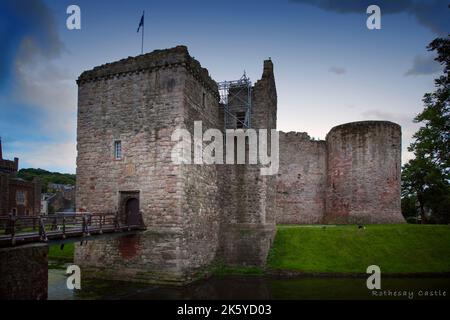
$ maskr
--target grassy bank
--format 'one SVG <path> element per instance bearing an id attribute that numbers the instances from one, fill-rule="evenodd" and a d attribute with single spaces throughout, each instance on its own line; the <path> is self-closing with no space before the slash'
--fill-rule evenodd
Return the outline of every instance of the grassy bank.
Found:
<path id="1" fill-rule="evenodd" d="M 349 273 L 365 273 L 367 266 L 374 264 L 380 266 L 383 273 L 425 273 L 450 272 L 450 226 L 442 225 L 419 225 L 404 224 L 400 225 L 368 225 L 364 230 L 352 225 L 344 226 L 277 226 L 277 234 L 269 255 L 267 268 L 277 270 L 288 270 L 304 272 Z M 227 267 L 220 264 L 213 267 L 213 273 L 218 276 L 235 275 L 263 275 L 265 270 L 255 267 Z M 59 245 L 49 246 L 49 260 L 60 262 L 73 262 L 74 250 L 74 243 L 67 243 L 62 251 Z"/>
<path id="2" fill-rule="evenodd" d="M 273 269 L 315 272 L 364 273 L 369 265 L 378 265 L 384 273 L 450 272 L 450 226 L 444 225 L 417 225 L 403 224 L 401 225 L 370 225 L 363 229 L 359 229 L 355 226 L 277 226 L 277 234 L 268 259 L 268 268 Z"/>
<path id="3" fill-rule="evenodd" d="M 49 247 L 49 252 L 48 256 L 49 260 L 51 260 L 61 262 L 73 262 L 74 254 L 74 243 L 69 243 L 65 244 L 63 249 L 62 251 L 60 245 L 53 245 Z"/>

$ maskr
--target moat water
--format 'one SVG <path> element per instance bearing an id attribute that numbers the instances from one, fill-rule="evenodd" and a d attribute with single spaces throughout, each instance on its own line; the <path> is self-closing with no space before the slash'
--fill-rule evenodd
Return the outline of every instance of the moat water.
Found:
<path id="1" fill-rule="evenodd" d="M 339 300 L 396 299 L 449 299 L 450 289 L 450 278 L 382 278 L 382 290 L 378 291 L 376 297 L 366 286 L 366 278 L 322 278 L 318 277 L 287 279 L 280 279 L 257 276 L 236 276 L 214 277 L 207 280 L 197 282 L 185 287 L 165 287 L 151 286 L 127 282 L 81 279 L 81 290 L 68 290 L 66 284 L 65 265 L 49 264 L 48 300 L 88 300 L 105 299 L 112 300 L 131 299 L 140 300 L 191 299 L 264 299 L 308 300 L 313 299 Z"/>

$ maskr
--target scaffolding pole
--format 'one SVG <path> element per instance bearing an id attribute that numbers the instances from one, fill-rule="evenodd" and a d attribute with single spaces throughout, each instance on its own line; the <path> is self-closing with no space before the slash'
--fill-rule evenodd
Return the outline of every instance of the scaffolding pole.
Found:
<path id="1" fill-rule="evenodd" d="M 252 85 L 249 76 L 248 78 L 244 72 L 243 76 L 238 80 L 218 82 L 218 86 L 220 95 L 220 102 L 223 106 L 224 110 L 224 129 L 232 129 L 241 128 L 246 129 L 251 128 L 251 109 L 252 105 L 251 96 Z M 237 117 L 237 114 L 241 114 L 245 113 L 244 119 Z"/>

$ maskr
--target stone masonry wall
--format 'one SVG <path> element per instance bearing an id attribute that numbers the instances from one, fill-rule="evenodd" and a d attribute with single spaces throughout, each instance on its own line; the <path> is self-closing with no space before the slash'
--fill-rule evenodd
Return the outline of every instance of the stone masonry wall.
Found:
<path id="1" fill-rule="evenodd" d="M 219 188 L 222 212 L 220 235 L 220 252 L 224 263 L 230 265 L 251 265 L 264 266 L 275 232 L 275 176 L 262 176 L 260 172 L 261 165 L 246 165 L 225 165 L 221 167 L 222 173 Z M 252 89 L 252 104 L 251 127 L 255 129 L 276 129 L 276 119 L 277 97 L 272 62 L 268 60 L 264 62 L 264 69 L 262 79 L 258 81 Z"/>
<path id="2" fill-rule="evenodd" d="M 261 79 L 256 82 L 253 89 L 252 101 L 253 105 L 252 110 L 252 127 L 254 128 L 267 129 L 267 148 L 269 153 L 271 149 L 271 130 L 277 128 L 277 95 L 273 64 L 271 60 L 264 60 L 263 73 Z M 263 182 L 265 192 L 261 195 L 264 208 L 264 214 L 263 219 L 261 222 L 265 224 L 275 224 L 276 212 L 276 175 L 260 176 L 256 179 Z M 275 234 L 275 229 L 272 230 Z"/>
<path id="3" fill-rule="evenodd" d="M 193 270 L 200 270 L 212 263 L 215 258 L 219 243 L 219 234 L 220 212 L 218 188 L 219 174 L 216 164 L 192 164 L 181 165 L 183 184 L 183 195 L 181 207 L 184 217 L 184 236 L 186 240 L 188 259 L 188 267 Z M 219 116 L 219 99 L 217 87 L 214 82 L 214 91 L 206 90 L 205 85 L 189 73 L 185 83 L 184 96 L 184 125 L 194 138 L 194 124 L 197 120 L 202 122 L 202 134 L 208 129 L 222 129 L 223 124 Z M 210 143 L 204 142 L 203 149 Z M 192 157 L 194 152 L 196 147 L 192 147 Z"/>
<path id="4" fill-rule="evenodd" d="M 280 133 L 280 170 L 277 179 L 277 224 L 357 223 L 394 223 L 405 222 L 400 211 L 401 128 L 398 124 L 382 121 L 364 121 L 341 125 L 332 129 L 327 136 L 326 141 L 312 141 L 306 133 Z"/>
<path id="5" fill-rule="evenodd" d="M 328 173 L 325 223 L 402 223 L 404 219 L 401 213 L 400 198 L 401 160 L 401 127 L 395 123 L 383 121 L 364 121 L 341 125 L 332 129 L 327 136 L 328 162 Z"/>
<path id="6" fill-rule="evenodd" d="M 277 177 L 277 215 L 276 220 L 278 224 L 314 224 L 321 223 L 325 213 L 326 179 L 326 169 L 327 165 L 326 160 L 326 145 L 325 141 L 314 141 L 305 133 L 290 132 L 288 133 L 280 132 L 280 166 L 279 173 Z"/>
<path id="7" fill-rule="evenodd" d="M 215 84 L 197 62 L 190 57 L 185 47 L 176 47 L 105 65 L 83 73 L 79 79 L 77 183 L 77 210 L 93 212 L 115 212 L 119 207 L 120 192 L 138 192 L 141 210 L 147 230 L 146 234 L 135 238 L 137 252 L 125 262 L 117 252 L 118 245 L 94 242 L 87 247 L 77 247 L 76 262 L 96 269 L 109 265 L 108 277 L 114 277 L 113 271 L 117 269 L 117 274 L 128 273 L 130 280 L 135 276 L 141 280 L 147 275 L 149 282 L 154 281 L 156 273 L 164 269 L 173 277 L 172 281 L 187 281 L 193 269 L 212 259 L 216 236 L 213 231 L 217 213 L 214 202 L 203 211 L 192 203 L 192 194 L 196 194 L 196 189 L 190 191 L 188 186 L 195 175 L 191 175 L 189 169 L 172 163 L 171 152 L 176 142 L 170 141 L 173 129 L 186 127 L 188 104 L 194 98 L 186 94 L 196 80 L 201 84 L 207 96 L 208 103 L 217 102 Z M 194 242 L 196 235 L 202 242 L 212 245 L 204 248 L 203 254 L 193 255 Z M 114 140 L 121 140 L 123 157 L 119 160 L 114 159 Z M 209 111 L 216 106 L 207 105 Z M 215 176 L 213 170 L 208 175 Z M 208 221 L 208 227 L 202 224 Z M 164 260 L 157 257 L 164 256 Z"/>
<path id="8" fill-rule="evenodd" d="M 43 300 L 47 299 L 48 285 L 48 244 L 34 244 L 8 248 L 0 248 L 0 300 Z"/>

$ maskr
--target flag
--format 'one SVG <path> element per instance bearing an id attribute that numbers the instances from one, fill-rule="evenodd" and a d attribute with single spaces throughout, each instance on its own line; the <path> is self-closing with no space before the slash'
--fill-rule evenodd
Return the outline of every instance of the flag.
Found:
<path id="1" fill-rule="evenodd" d="M 144 12 L 143 14 L 140 21 L 137 31 L 138 33 L 140 30 L 140 28 L 144 26 Z"/>

